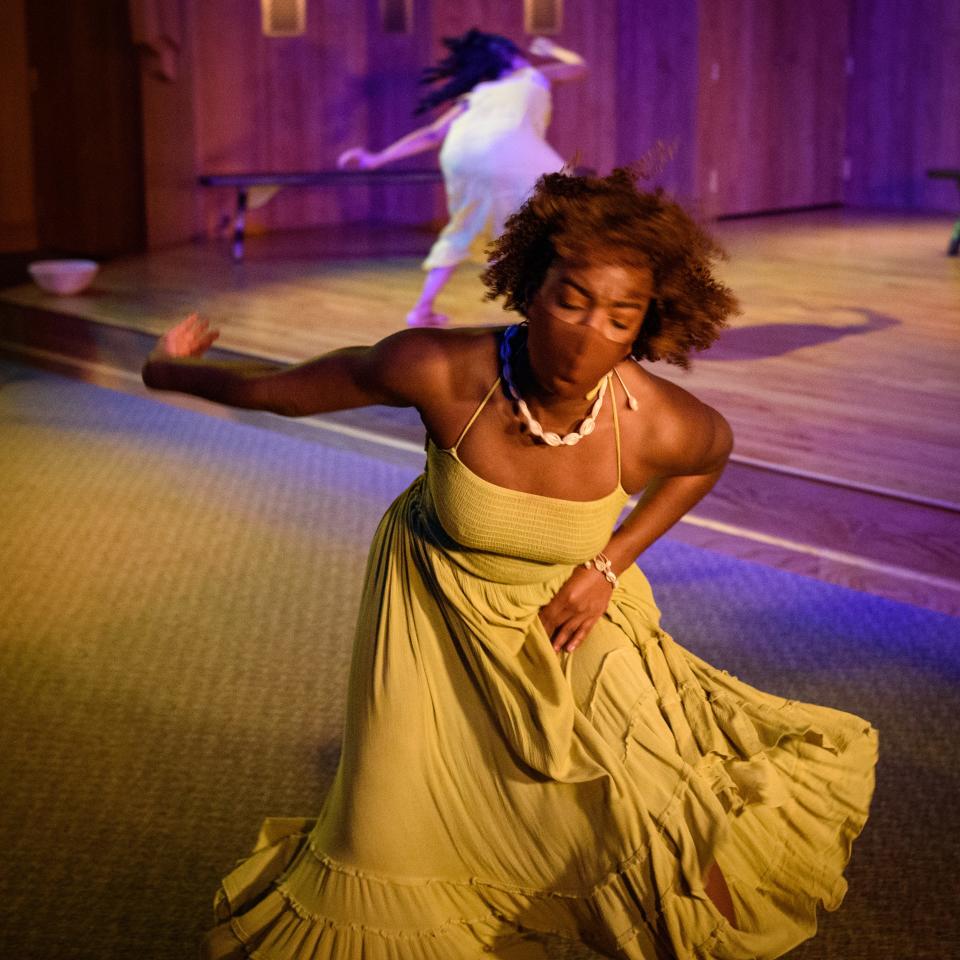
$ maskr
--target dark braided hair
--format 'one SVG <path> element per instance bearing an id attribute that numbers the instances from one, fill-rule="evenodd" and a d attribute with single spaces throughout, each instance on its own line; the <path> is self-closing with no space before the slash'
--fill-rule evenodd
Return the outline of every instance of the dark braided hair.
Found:
<path id="1" fill-rule="evenodd" d="M 442 86 L 427 93 L 422 97 L 414 113 L 421 114 L 450 101 L 454 100 L 473 89 L 480 82 L 497 79 L 503 72 L 511 67 L 513 57 L 521 51 L 509 38 L 472 28 L 460 37 L 444 38 L 443 43 L 450 53 L 435 66 L 426 68 L 422 72 L 419 83 L 425 85 L 446 81 Z"/>
<path id="2" fill-rule="evenodd" d="M 525 316 L 553 261 L 558 257 L 574 262 L 608 262 L 652 269 L 655 294 L 632 349 L 637 359 L 662 360 L 687 368 L 691 352 L 708 348 L 717 338 L 730 315 L 740 311 L 732 291 L 711 274 L 714 263 L 727 255 L 712 237 L 660 189 L 645 193 L 636 188 L 636 170 L 620 167 L 606 177 L 576 176 L 554 173 L 541 176 L 531 197 L 507 220 L 503 234 L 490 245 L 490 264 L 483 276 L 488 300 L 503 296 L 505 308 Z"/>

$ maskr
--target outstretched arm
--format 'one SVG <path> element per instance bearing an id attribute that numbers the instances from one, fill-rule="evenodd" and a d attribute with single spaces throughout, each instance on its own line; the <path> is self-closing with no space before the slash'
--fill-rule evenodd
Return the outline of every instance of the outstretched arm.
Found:
<path id="1" fill-rule="evenodd" d="M 536 37 L 532 41 L 528 49 L 531 54 L 538 57 L 548 58 L 554 62 L 537 66 L 538 70 L 552 82 L 560 82 L 582 78 L 587 72 L 586 62 L 580 55 L 571 50 L 564 48 L 545 37 Z"/>
<path id="2" fill-rule="evenodd" d="M 405 330 L 368 347 L 347 347 L 296 365 L 250 361 L 214 361 L 202 356 L 219 334 L 193 314 L 161 336 L 141 371 L 145 385 L 153 389 L 182 392 L 234 407 L 262 410 L 293 417 L 377 404 L 420 407 L 446 384 L 446 360 L 435 330 Z"/>
<path id="3" fill-rule="evenodd" d="M 353 148 L 341 154 L 337 162 L 340 169 L 376 169 L 392 162 L 435 149 L 441 145 L 452 123 L 466 108 L 466 104 L 458 103 L 431 123 L 417 129 L 401 138 L 379 152 L 369 152 L 362 148 Z"/>

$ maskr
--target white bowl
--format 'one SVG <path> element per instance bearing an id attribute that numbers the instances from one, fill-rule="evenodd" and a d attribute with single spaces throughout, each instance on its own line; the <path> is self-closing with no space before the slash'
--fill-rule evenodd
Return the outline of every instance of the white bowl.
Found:
<path id="1" fill-rule="evenodd" d="M 65 260 L 44 260 L 32 262 L 28 266 L 28 270 L 35 283 L 46 292 L 58 295 L 72 295 L 80 292 L 88 286 L 98 271 L 99 266 L 95 261 L 78 259 L 67 259 Z"/>

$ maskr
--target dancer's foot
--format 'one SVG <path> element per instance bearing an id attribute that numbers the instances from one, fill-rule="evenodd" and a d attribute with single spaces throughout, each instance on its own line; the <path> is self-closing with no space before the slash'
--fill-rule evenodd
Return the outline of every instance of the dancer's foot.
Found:
<path id="1" fill-rule="evenodd" d="M 414 307 L 407 315 L 406 322 L 409 327 L 430 327 L 434 328 L 445 327 L 449 324 L 449 317 L 443 314 L 437 313 L 429 309 Z"/>

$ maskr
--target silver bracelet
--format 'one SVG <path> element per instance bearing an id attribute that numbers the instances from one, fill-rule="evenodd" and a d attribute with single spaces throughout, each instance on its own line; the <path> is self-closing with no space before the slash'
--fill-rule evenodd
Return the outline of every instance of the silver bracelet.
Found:
<path id="1" fill-rule="evenodd" d="M 617 576 L 612 569 L 612 562 L 602 553 L 598 553 L 596 557 L 583 563 L 584 568 L 589 569 L 594 569 L 602 573 L 607 582 L 614 588 L 618 587 L 619 581 Z"/>

